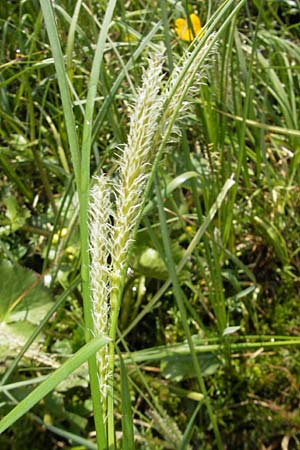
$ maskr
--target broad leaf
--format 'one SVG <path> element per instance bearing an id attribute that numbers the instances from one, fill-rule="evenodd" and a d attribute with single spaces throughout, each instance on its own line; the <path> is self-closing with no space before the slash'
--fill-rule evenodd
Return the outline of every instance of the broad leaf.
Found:
<path id="1" fill-rule="evenodd" d="M 38 276 L 28 269 L 18 265 L 13 265 L 8 261 L 3 261 L 0 265 L 0 320 L 9 323 L 19 321 L 27 321 L 37 325 L 43 318 L 51 306 L 52 302 L 50 296 L 50 291 L 41 284 Z"/>
<path id="2" fill-rule="evenodd" d="M 192 378 L 196 376 L 192 359 L 190 355 L 181 355 L 175 354 L 163 360 L 161 364 L 162 375 L 166 378 L 175 381 L 180 381 L 186 378 Z M 216 371 L 221 364 L 220 360 L 217 356 L 212 353 L 205 353 L 197 356 L 202 375 L 204 376 L 211 375 Z"/>

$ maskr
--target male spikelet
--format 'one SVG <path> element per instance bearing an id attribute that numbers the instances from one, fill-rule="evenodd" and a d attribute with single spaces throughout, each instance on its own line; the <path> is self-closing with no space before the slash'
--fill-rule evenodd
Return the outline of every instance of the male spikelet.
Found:
<path id="1" fill-rule="evenodd" d="M 125 268 L 130 244 L 133 239 L 132 235 L 138 219 L 144 189 L 150 173 L 153 156 L 152 139 L 157 127 L 157 121 L 161 114 L 162 100 L 159 93 L 162 75 L 163 58 L 161 54 L 157 54 L 149 59 L 149 67 L 143 74 L 143 84 L 138 92 L 131 119 L 128 141 L 122 150 L 119 163 L 118 178 L 117 184 L 113 190 L 116 198 L 113 212 L 110 201 L 111 189 L 104 174 L 98 177 L 90 194 L 90 242 L 91 264 L 90 273 L 91 285 L 92 313 L 94 324 L 94 334 L 99 335 L 112 335 L 110 328 L 112 319 L 116 324 L 119 307 L 116 303 L 122 279 L 122 275 Z M 97 355 L 100 389 L 103 401 L 104 413 L 110 374 L 107 345 Z"/>
<path id="2" fill-rule="evenodd" d="M 149 58 L 147 70 L 144 70 L 142 87 L 138 91 L 130 123 L 130 129 L 127 143 L 123 148 L 119 163 L 118 178 L 118 183 L 116 187 L 116 216 L 112 234 L 112 289 L 118 290 L 127 261 L 128 251 L 134 236 L 133 231 L 137 223 L 143 198 L 143 193 L 151 171 L 151 164 L 154 158 L 153 138 L 158 126 L 158 120 L 161 116 L 163 104 L 163 97 L 159 94 L 161 89 L 163 57 L 158 53 Z M 117 305 L 111 305 L 112 309 Z"/>
<path id="3" fill-rule="evenodd" d="M 92 313 L 95 336 L 108 335 L 110 283 L 110 269 L 108 259 L 111 252 L 110 229 L 111 228 L 110 221 L 113 214 L 110 201 L 110 190 L 105 174 L 96 178 L 94 186 L 91 190 L 90 195 L 90 207 L 89 211 L 90 227 L 90 243 L 91 265 L 90 271 L 91 287 Z M 106 397 L 107 390 L 108 370 L 108 352 L 106 345 L 96 354 L 98 368 L 99 382 L 102 398 Z"/>

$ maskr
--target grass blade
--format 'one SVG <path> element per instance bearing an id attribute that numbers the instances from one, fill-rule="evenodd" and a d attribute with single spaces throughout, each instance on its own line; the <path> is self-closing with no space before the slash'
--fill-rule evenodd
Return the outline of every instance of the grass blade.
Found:
<path id="1" fill-rule="evenodd" d="M 134 441 L 133 424 L 131 406 L 131 401 L 130 397 L 128 381 L 128 377 L 125 365 L 122 358 L 121 354 L 119 354 L 120 369 L 121 381 L 121 398 L 122 420 L 122 429 L 123 433 L 122 442 L 122 450 L 130 450 L 134 448 Z"/>
<path id="2" fill-rule="evenodd" d="M 185 450 L 187 447 L 191 438 L 193 429 L 193 425 L 199 411 L 201 407 L 202 402 L 196 406 L 196 407 L 189 421 L 185 431 L 181 442 L 179 443 L 178 450 Z"/>
<path id="3" fill-rule="evenodd" d="M 109 342 L 109 339 L 105 337 L 96 337 L 84 346 L 77 352 L 58 369 L 56 370 L 41 384 L 23 400 L 0 421 L 0 433 L 4 432 L 9 427 L 13 424 L 48 394 L 62 381 L 72 373 L 97 351 Z"/>
<path id="4" fill-rule="evenodd" d="M 66 127 L 75 175 L 76 182 L 78 187 L 80 186 L 80 164 L 79 147 L 76 130 L 75 120 L 72 107 L 72 103 L 70 93 L 63 55 L 57 30 L 55 20 L 53 9 L 50 1 L 46 0 L 40 0 L 41 7 L 43 12 L 44 19 L 49 39 L 54 60 L 63 108 Z"/>

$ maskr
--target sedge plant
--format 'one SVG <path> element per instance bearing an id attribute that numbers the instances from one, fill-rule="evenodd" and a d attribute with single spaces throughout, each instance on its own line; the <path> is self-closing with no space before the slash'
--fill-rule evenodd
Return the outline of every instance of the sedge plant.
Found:
<path id="1" fill-rule="evenodd" d="M 128 263 L 128 259 L 142 210 L 145 189 L 151 177 L 152 168 L 157 156 L 161 142 L 165 140 L 165 145 L 172 142 L 177 132 L 176 122 L 172 117 L 173 111 L 177 111 L 176 120 L 181 119 L 189 105 L 189 101 L 181 101 L 179 89 L 170 97 L 170 91 L 180 82 L 189 85 L 186 95 L 188 99 L 200 84 L 204 82 L 207 61 L 195 75 L 194 72 L 198 62 L 197 58 L 189 65 L 188 70 L 184 70 L 190 59 L 189 53 L 184 56 L 181 66 L 176 67 L 165 88 L 163 84 L 163 71 L 164 57 L 160 51 L 149 57 L 148 68 L 144 70 L 142 87 L 138 90 L 136 100 L 132 110 L 127 144 L 120 151 L 117 178 L 115 183 L 103 174 L 97 177 L 91 191 L 90 214 L 91 283 L 94 329 L 95 335 L 109 335 L 111 342 L 108 348 L 101 349 L 97 356 L 99 387 L 102 397 L 103 420 L 108 423 L 108 444 L 110 449 L 114 447 L 113 402 L 113 382 L 115 343 L 118 319 Z M 213 35 L 203 48 L 204 53 L 213 39 Z M 211 59 L 215 49 L 214 45 L 207 56 Z"/>

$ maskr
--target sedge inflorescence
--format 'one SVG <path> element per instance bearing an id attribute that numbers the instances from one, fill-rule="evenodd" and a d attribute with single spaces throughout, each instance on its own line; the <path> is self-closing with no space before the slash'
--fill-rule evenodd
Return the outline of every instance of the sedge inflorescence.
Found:
<path id="1" fill-rule="evenodd" d="M 90 203 L 89 212 L 91 268 L 90 267 L 92 313 L 94 325 L 94 334 L 99 335 L 109 335 L 114 341 L 116 330 L 116 322 L 119 312 L 122 292 L 128 264 L 128 257 L 141 214 L 143 201 L 155 159 L 162 140 L 166 144 L 174 140 L 174 135 L 179 136 L 173 114 L 176 109 L 177 121 L 183 118 L 190 103 L 188 99 L 195 93 L 205 78 L 203 68 L 196 76 L 197 60 L 191 61 L 190 54 L 186 54 L 180 66 L 176 67 L 167 83 L 164 82 L 164 57 L 161 51 L 149 56 L 147 69 L 143 71 L 142 84 L 137 93 L 130 119 L 130 128 L 127 142 L 120 150 L 116 180 L 114 184 L 106 174 L 102 174 L 94 179 L 94 185 L 90 192 Z M 97 355 L 97 359 L 100 390 L 104 404 L 109 388 L 109 379 L 112 374 L 109 351 L 104 346 Z M 181 86 L 188 86 L 185 102 L 181 97 Z"/>

